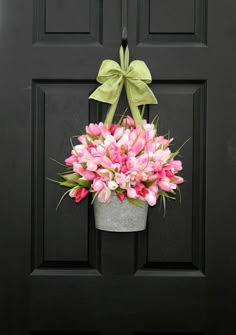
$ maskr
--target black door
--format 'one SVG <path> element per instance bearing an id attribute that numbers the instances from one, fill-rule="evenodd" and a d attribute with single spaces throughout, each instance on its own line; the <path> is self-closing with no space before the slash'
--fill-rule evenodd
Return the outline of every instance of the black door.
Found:
<path id="1" fill-rule="evenodd" d="M 236 59 L 236 2 L 232 0 L 111 0 L 0 0 L 0 45 L 1 176 L 1 311 L 0 334 L 112 334 L 235 334 L 235 284 L 236 280 L 235 213 L 236 145 L 235 125 Z M 165 218 L 157 206 L 149 211 L 148 230 L 140 233 L 110 233 L 95 231 L 92 208 L 87 200 L 76 206 L 70 198 L 64 201 L 59 211 L 54 211 L 62 190 L 45 180 L 61 170 L 49 158 L 63 161 L 70 149 L 69 136 L 78 134 L 89 121 L 97 121 L 103 118 L 106 107 L 87 99 L 97 85 L 95 78 L 101 62 L 105 58 L 118 59 L 122 27 L 128 24 L 128 36 L 131 59 L 144 59 L 153 74 L 152 88 L 159 100 L 159 105 L 150 107 L 147 114 L 150 120 L 159 113 L 159 132 L 165 134 L 170 128 L 176 148 L 191 136 L 191 140 L 182 151 L 186 183 L 182 186 L 182 202 L 169 202 Z"/>

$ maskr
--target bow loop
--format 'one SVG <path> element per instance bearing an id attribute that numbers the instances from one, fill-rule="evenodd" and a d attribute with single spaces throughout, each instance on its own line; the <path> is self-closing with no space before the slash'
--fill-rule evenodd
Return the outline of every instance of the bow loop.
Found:
<path id="1" fill-rule="evenodd" d="M 99 83 L 103 84 L 107 79 L 113 76 L 119 76 L 123 73 L 122 72 L 120 65 L 116 62 L 112 60 L 104 60 L 101 65 L 96 79 Z"/>
<path id="2" fill-rule="evenodd" d="M 128 68 L 127 75 L 128 78 L 132 79 L 141 80 L 148 84 L 151 83 L 152 79 L 151 74 L 145 62 L 140 60 L 136 60 L 131 62 Z"/>

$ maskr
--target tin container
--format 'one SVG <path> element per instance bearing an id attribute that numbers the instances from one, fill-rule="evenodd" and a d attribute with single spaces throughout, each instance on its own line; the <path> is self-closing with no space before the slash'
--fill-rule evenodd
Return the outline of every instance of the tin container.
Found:
<path id="1" fill-rule="evenodd" d="M 142 208 L 132 204 L 128 202 L 126 198 L 122 201 L 119 200 L 116 195 L 112 195 L 111 202 L 109 203 L 102 203 L 95 199 L 94 203 L 94 207 L 95 225 L 97 229 L 106 231 L 115 232 L 130 232 L 141 231 L 146 229 L 147 216 L 148 212 L 148 203 L 145 201 L 143 201 L 144 207 Z"/>

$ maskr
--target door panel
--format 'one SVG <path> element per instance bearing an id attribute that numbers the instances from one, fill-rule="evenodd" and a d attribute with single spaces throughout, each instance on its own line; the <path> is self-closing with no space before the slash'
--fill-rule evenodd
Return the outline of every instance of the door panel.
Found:
<path id="1" fill-rule="evenodd" d="M 4 225 L 0 227 L 2 235 L 1 254 L 2 320 L 0 334 L 155 334 L 232 334 L 236 332 L 234 319 L 236 250 L 234 240 L 235 228 L 232 211 L 236 191 L 231 186 L 235 176 L 235 115 L 234 111 L 235 85 L 235 45 L 236 27 L 234 16 L 236 5 L 233 0 L 164 0 L 97 0 L 20 0 L 2 0 L 0 21 L 1 69 L 1 135 L 3 139 L 3 157 L 10 157 L 11 162 L 7 168 L 10 177 L 6 178 L 6 165 L 2 166 L 3 211 Z M 89 95 L 97 86 L 95 78 L 102 60 L 108 58 L 118 60 L 118 49 L 121 42 L 121 32 L 124 26 L 128 26 L 128 37 L 131 59 L 144 59 L 153 75 L 152 88 L 160 103 L 146 108 L 146 116 L 151 122 L 157 113 L 159 117 L 158 131 L 161 135 L 169 132 L 174 138 L 173 149 L 177 149 L 184 141 L 189 140 L 182 150 L 185 182 L 181 188 L 181 201 L 169 202 L 165 216 L 158 206 L 149 209 L 147 230 L 139 233 L 110 233 L 96 230 L 90 198 L 77 205 L 70 199 L 65 199 L 57 212 L 56 207 L 63 190 L 46 178 L 53 178 L 62 169 L 51 158 L 63 162 L 70 152 L 70 136 L 80 134 L 88 123 L 103 120 L 108 106 L 87 99 Z M 118 114 L 128 105 L 123 93 Z"/>

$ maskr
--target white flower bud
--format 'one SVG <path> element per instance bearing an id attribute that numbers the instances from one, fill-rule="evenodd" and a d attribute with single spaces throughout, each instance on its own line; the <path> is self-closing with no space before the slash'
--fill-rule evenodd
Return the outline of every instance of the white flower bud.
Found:
<path id="1" fill-rule="evenodd" d="M 115 181 L 109 181 L 108 183 L 108 187 L 110 190 L 114 190 L 117 189 L 118 185 Z"/>

